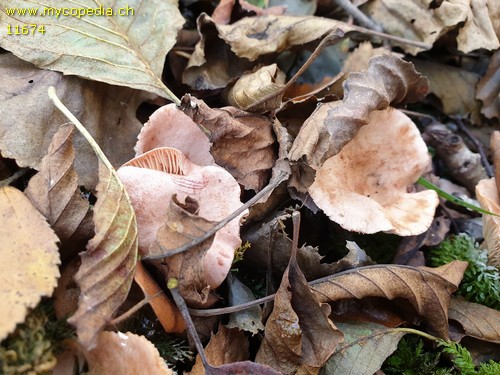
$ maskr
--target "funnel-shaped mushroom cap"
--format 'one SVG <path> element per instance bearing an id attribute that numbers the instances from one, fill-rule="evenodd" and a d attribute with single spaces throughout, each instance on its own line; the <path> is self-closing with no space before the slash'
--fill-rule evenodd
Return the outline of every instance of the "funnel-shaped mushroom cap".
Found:
<path id="1" fill-rule="evenodd" d="M 439 202 L 437 194 L 433 191 L 428 190 L 415 193 L 407 193 L 407 187 L 415 183 L 428 165 L 430 160 L 426 146 L 415 124 L 404 114 L 392 108 L 381 111 L 374 111 L 370 114 L 369 123 L 361 128 L 355 137 L 336 155 L 330 158 L 318 169 L 315 180 L 308 191 L 316 204 L 333 220 L 348 230 L 366 233 L 386 231 L 405 236 L 419 234 L 427 230 L 433 220 L 435 209 Z"/>
<path id="2" fill-rule="evenodd" d="M 188 196 L 198 201 L 199 209 L 197 214 L 205 219 L 216 222 L 222 220 L 242 205 L 240 198 L 240 187 L 234 178 L 224 169 L 214 166 L 200 166 L 193 163 L 181 152 L 175 149 L 166 147 L 154 149 L 135 158 L 123 165 L 118 171 L 118 175 L 124 184 L 129 195 L 136 214 L 139 234 L 139 248 L 142 255 L 148 254 L 149 247 L 155 240 L 158 229 L 165 224 L 165 217 L 173 195 L 183 203 Z M 247 215 L 247 210 L 216 233 L 214 240 L 204 259 L 205 271 L 205 279 L 212 289 L 216 287 L 224 280 L 231 266 L 235 249 L 240 246 L 239 225 L 243 216 Z"/>

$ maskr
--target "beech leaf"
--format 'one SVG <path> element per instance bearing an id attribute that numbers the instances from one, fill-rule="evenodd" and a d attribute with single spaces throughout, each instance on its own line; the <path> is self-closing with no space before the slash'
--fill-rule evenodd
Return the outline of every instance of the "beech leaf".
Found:
<path id="1" fill-rule="evenodd" d="M 72 142 L 73 138 L 74 126 L 65 124 L 61 126 L 50 144 L 48 154 L 42 160 L 40 172 L 31 178 L 25 193 L 35 206 L 45 217 L 62 242 L 69 238 L 77 229 L 88 212 L 89 204 L 80 194 L 78 183 L 78 177 L 73 165 L 75 155 Z"/>
<path id="2" fill-rule="evenodd" d="M 500 311 L 492 309 L 480 304 L 473 303 L 457 298 L 452 298 L 449 310 L 448 312 L 450 320 L 454 320 L 461 324 L 466 335 L 478 339 L 496 343 L 500 343 Z"/>
<path id="3" fill-rule="evenodd" d="M 23 322 L 30 308 L 34 308 L 44 296 L 51 296 L 60 275 L 59 270 L 60 259 L 57 245 L 58 239 L 44 218 L 37 210 L 23 193 L 12 187 L 0 187 L 0 216 L 2 224 L 0 228 L 0 254 L 2 258 L 0 265 L 0 297 L 3 301 L 0 305 L 0 342 L 15 329 L 16 324 Z"/>
<path id="4" fill-rule="evenodd" d="M 337 327 L 344 333 L 345 341 L 338 346 L 333 354 L 320 372 L 320 375 L 331 374 L 344 374 L 371 375 L 377 372 L 381 367 L 386 358 L 395 351 L 400 340 L 406 333 L 400 330 L 369 322 L 359 322 L 355 323 L 336 323 Z"/>
<path id="5" fill-rule="evenodd" d="M 161 77 L 165 56 L 175 43 L 177 32 L 185 22 L 178 9 L 177 0 L 153 0 L 145 2 L 140 0 L 130 0 L 119 9 L 114 0 L 81 0 L 76 8 L 74 2 L 69 0 L 47 0 L 42 5 L 31 0 L 15 0 L 9 2 L 8 6 L 16 9 L 37 7 L 38 15 L 13 16 L 4 11 L 0 12 L 0 27 L 6 31 L 8 25 L 32 25 L 44 26 L 45 32 L 34 32 L 26 38 L 18 38 L 4 32 L 0 36 L 0 46 L 12 52 L 17 56 L 40 67 L 107 83 L 148 91 L 178 102 L 178 98 L 161 82 Z M 107 13 L 102 15 L 68 16 L 56 13 L 63 8 L 73 10 L 100 9 Z M 119 15 L 118 12 L 129 8 L 127 15 Z M 108 9 L 113 9 L 113 15 L 107 14 Z"/>
<path id="6" fill-rule="evenodd" d="M 367 297 L 379 297 L 391 300 L 398 298 L 406 299 L 415 309 L 418 314 L 428 320 L 430 324 L 439 335 L 444 338 L 448 338 L 448 311 L 451 295 L 458 287 L 468 263 L 460 261 L 455 261 L 437 268 L 415 267 L 395 265 L 379 265 L 363 267 L 339 273 L 330 277 L 316 280 L 311 288 L 320 302 L 326 302 L 344 299 L 361 299 Z"/>
<path id="7" fill-rule="evenodd" d="M 89 375 L 115 374 L 126 375 L 133 375 L 145 373 L 152 375 L 172 375 L 175 373 L 168 368 L 164 360 L 160 355 L 157 348 L 148 340 L 144 336 L 140 336 L 130 332 L 125 333 L 119 332 L 102 332 L 97 336 L 96 343 L 96 347 L 89 351 L 84 352 L 89 368 Z"/>

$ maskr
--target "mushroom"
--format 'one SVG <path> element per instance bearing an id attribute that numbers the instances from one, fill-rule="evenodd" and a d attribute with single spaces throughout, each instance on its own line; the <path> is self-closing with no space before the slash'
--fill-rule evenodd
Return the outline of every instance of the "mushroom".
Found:
<path id="1" fill-rule="evenodd" d="M 142 255 L 147 255 L 151 246 L 155 240 L 158 229 L 165 224 L 164 219 L 173 196 L 183 203 L 189 197 L 197 201 L 199 206 L 197 215 L 207 220 L 218 222 L 226 217 L 241 206 L 239 185 L 233 177 L 221 167 L 215 166 L 201 166 L 192 162 L 179 150 L 167 147 L 160 147 L 147 152 L 131 160 L 118 169 L 118 174 L 128 193 L 137 218 L 139 242 L 139 250 Z M 239 229 L 241 219 L 249 213 L 247 209 L 216 233 L 212 244 L 203 259 L 204 265 L 204 279 L 211 289 L 218 287 L 226 277 L 230 269 L 234 256 L 234 252 L 241 244 Z"/>
<path id="2" fill-rule="evenodd" d="M 430 159 L 426 146 L 415 124 L 401 112 L 390 107 L 384 110 L 370 112 L 369 123 L 361 128 L 354 138 L 342 148 L 340 152 L 327 160 L 318 170 L 313 184 L 309 188 L 309 192 L 316 205 L 321 209 L 333 220 L 348 230 L 369 234 L 381 231 L 385 231 L 403 236 L 420 234 L 427 230 L 431 224 L 439 201 L 436 192 L 429 190 L 412 193 L 407 192 L 408 187 L 416 181 L 429 165 Z"/>

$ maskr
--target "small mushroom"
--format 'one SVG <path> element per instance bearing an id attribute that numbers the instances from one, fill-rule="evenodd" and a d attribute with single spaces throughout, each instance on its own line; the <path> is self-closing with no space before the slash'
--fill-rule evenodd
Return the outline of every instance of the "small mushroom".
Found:
<path id="1" fill-rule="evenodd" d="M 392 107 L 382 111 L 371 111 L 368 124 L 362 127 L 354 138 L 337 154 L 329 159 L 318 169 L 314 183 L 309 187 L 309 192 L 315 203 L 322 210 L 333 220 L 348 230 L 369 234 L 381 231 L 385 231 L 404 236 L 420 234 L 427 230 L 432 222 L 436 207 L 439 203 L 437 194 L 433 191 L 427 190 L 415 193 L 407 193 L 408 187 L 414 184 L 429 164 L 430 158 L 425 144 L 415 124 L 401 112 Z"/>
<path id="2" fill-rule="evenodd" d="M 161 147 L 147 152 L 131 160 L 118 169 L 118 175 L 124 184 L 129 195 L 136 214 L 139 234 L 139 250 L 142 255 L 147 255 L 151 244 L 155 241 L 158 229 L 165 224 L 164 219 L 173 196 L 183 203 L 189 197 L 197 201 L 199 206 L 197 215 L 207 220 L 218 222 L 243 205 L 239 199 L 241 191 L 239 185 L 233 177 L 221 167 L 213 166 L 200 166 L 191 162 L 181 151 L 173 148 Z M 217 288 L 225 278 L 231 266 L 235 249 L 239 247 L 241 243 L 239 228 L 242 218 L 248 214 L 248 209 L 216 233 L 213 243 L 204 258 L 204 279 L 211 288 Z"/>

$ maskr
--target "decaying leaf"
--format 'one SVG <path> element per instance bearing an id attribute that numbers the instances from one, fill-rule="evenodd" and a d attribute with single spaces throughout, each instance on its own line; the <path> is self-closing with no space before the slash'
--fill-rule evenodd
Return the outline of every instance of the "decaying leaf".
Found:
<path id="1" fill-rule="evenodd" d="M 321 375 L 330 374 L 344 374 L 371 375 L 376 373 L 381 367 L 386 358 L 395 351 L 400 340 L 405 334 L 397 329 L 389 328 L 379 324 L 363 322 L 355 323 L 336 323 L 337 327 L 344 333 L 345 341 L 338 346 L 333 354 L 320 372 Z"/>
<path id="2" fill-rule="evenodd" d="M 482 101 L 481 113 L 488 118 L 500 118 L 500 49 L 493 54 L 490 60 L 486 74 L 482 77 L 477 86 L 476 98 Z"/>
<path id="3" fill-rule="evenodd" d="M 365 233 L 375 233 L 381 231 L 386 231 L 404 236 L 420 234 L 426 231 L 432 223 L 436 206 L 440 203 L 436 192 L 429 190 L 413 193 L 407 193 L 408 187 L 414 184 L 430 163 L 430 157 L 426 146 L 416 125 L 401 112 L 392 108 L 381 111 L 372 111 L 368 118 L 368 124 L 364 125 L 349 143 L 344 146 L 340 152 L 326 161 L 318 170 L 314 182 L 309 188 L 309 192 L 315 204 L 325 212 L 330 218 L 347 230 Z M 387 139 L 397 139 L 398 143 L 388 143 Z"/>
<path id="4" fill-rule="evenodd" d="M 178 309 L 173 302 L 169 299 L 144 267 L 141 262 L 138 262 L 134 279 L 144 292 L 146 298 L 150 298 L 149 303 L 166 333 L 181 333 L 185 331 L 185 323 Z"/>
<path id="5" fill-rule="evenodd" d="M 132 0 L 119 9 L 113 0 L 101 0 L 98 7 L 92 0 L 83 0 L 79 2 L 80 8 L 76 8 L 71 0 L 47 0 L 38 10 L 37 15 L 26 14 L 19 18 L 0 11 L 0 25 L 4 30 L 9 25 L 38 25 L 36 30 L 27 38 L 16 38 L 4 33 L 0 36 L 0 46 L 12 52 L 17 56 L 42 68 L 61 71 L 65 73 L 111 84 L 143 90 L 174 100 L 175 97 L 161 81 L 161 77 L 165 56 L 175 43 L 177 33 L 185 21 L 179 12 L 177 0 L 164 1 L 154 0 L 144 3 L 139 0 Z M 92 17 L 81 15 L 60 15 L 61 9 L 84 11 L 85 7 L 94 10 L 98 8 L 107 13 Z M 34 5 L 30 0 L 15 0 L 9 2 L 9 7 L 30 8 Z M 113 9 L 113 14 L 107 14 L 108 9 Z M 39 31 L 44 25 L 44 33 Z M 127 14 L 118 15 L 120 11 Z"/>
<path id="6" fill-rule="evenodd" d="M 229 322 L 225 325 L 229 328 L 235 328 L 250 332 L 254 335 L 265 329 L 262 323 L 262 310 L 260 306 L 253 306 L 253 307 L 237 312 L 229 314 Z M 230 272 L 227 277 L 228 297 L 229 306 L 233 306 L 256 300 L 251 290 L 237 278 L 234 274 Z"/>
<path id="7" fill-rule="evenodd" d="M 226 107 L 219 109 L 213 109 L 207 106 L 204 102 L 186 94 L 181 101 L 181 108 L 194 122 L 204 128 L 212 145 L 211 151 L 216 163 L 227 170 L 241 184 L 247 189 L 259 191 L 266 185 L 271 169 L 276 161 L 275 142 L 272 126 L 272 121 L 266 117 L 246 112 L 233 107 Z"/>
<path id="8" fill-rule="evenodd" d="M 265 328 L 264 338 L 256 357 L 256 362 L 268 365 L 281 372 L 288 374 L 293 373 L 301 367 L 306 367 L 321 368 L 343 339 L 343 335 L 328 318 L 330 307 L 321 304 L 317 295 L 312 293 L 303 274 L 300 270 L 296 260 L 295 252 L 292 252 L 289 265 L 284 274 L 279 288 L 275 297 L 273 310 L 267 321 Z"/>
<path id="9" fill-rule="evenodd" d="M 172 198 L 175 194 L 179 203 L 187 204 L 186 197 L 196 202 L 195 209 L 197 220 L 208 222 L 219 222 L 241 206 L 239 185 L 229 173 L 217 166 L 200 166 L 193 163 L 180 151 L 172 148 L 156 148 L 133 159 L 119 169 L 118 174 L 126 187 L 137 216 L 139 231 L 139 246 L 142 255 L 153 255 L 165 252 L 157 246 L 150 248 L 156 240 L 158 229 L 166 224 L 165 229 L 180 233 L 169 246 L 165 241 L 160 244 L 166 249 L 173 249 L 190 241 L 213 225 L 205 223 L 202 229 L 192 228 L 188 225 L 169 228 L 168 215 Z M 245 211 L 215 234 L 213 246 L 209 249 L 204 260 L 205 268 L 203 280 L 213 288 L 220 285 L 229 271 L 234 255 L 234 250 L 240 246 L 239 227 L 240 221 L 249 212 Z M 194 229 L 197 233 L 188 233 Z M 166 241 L 170 241 L 167 235 Z"/>
<path id="10" fill-rule="evenodd" d="M 117 374 L 126 375 L 133 375 L 145 373 L 153 375 L 172 375 L 175 373 L 167 367 L 164 360 L 160 355 L 157 348 L 143 336 L 140 336 L 130 332 L 124 333 L 123 332 L 100 332 L 96 339 L 96 347 L 88 351 L 83 351 L 89 367 L 89 375 Z"/>
<path id="11" fill-rule="evenodd" d="M 486 307 L 486 306 L 470 302 L 456 298 L 452 298 L 448 313 L 449 315 L 449 319 L 459 322 L 463 328 L 466 335 L 482 340 L 496 343 L 500 343 L 500 311 Z"/>
<path id="12" fill-rule="evenodd" d="M 214 304 L 219 299 L 211 293 L 226 277 L 229 270 L 226 263 L 231 263 L 234 255 L 234 248 L 229 237 L 228 242 L 220 234 L 216 240 L 217 234 L 208 238 L 199 244 L 193 247 L 187 252 L 171 256 L 162 261 L 160 269 L 165 275 L 165 280 L 172 278 L 178 279 L 179 290 L 188 305 L 192 307 L 203 308 Z M 171 200 L 170 205 L 164 216 L 164 225 L 158 229 L 156 241 L 149 247 L 149 254 L 161 254 L 177 248 L 202 235 L 213 227 L 216 223 L 208 220 L 196 214 L 200 208 L 199 203 L 188 196 L 184 202 L 179 202 L 174 194 Z"/>
<path id="13" fill-rule="evenodd" d="M 135 215 L 127 192 L 114 171 L 111 171 L 99 160 L 99 183 L 97 187 L 97 200 L 94 211 L 95 236 L 89 241 L 85 252 L 81 253 L 82 263 L 74 278 L 80 289 L 81 293 L 78 309 L 68 322 L 76 326 L 79 340 L 85 348 L 90 348 L 94 345 L 97 334 L 111 319 L 114 314 L 127 297 L 133 278 L 138 256 L 137 224 Z"/>
<path id="14" fill-rule="evenodd" d="M 216 24 L 230 24 L 232 13 L 237 13 L 238 17 L 241 18 L 245 16 L 272 14 L 273 15 L 282 15 L 287 9 L 287 7 L 283 5 L 272 6 L 264 8 L 259 7 L 245 0 L 221 0 L 214 10 L 211 17 Z"/>
<path id="15" fill-rule="evenodd" d="M 2 224 L 0 228 L 0 254 L 2 258 L 0 265 L 0 297 L 3 301 L 0 305 L 0 342 L 15 329 L 16 324 L 23 322 L 30 308 L 34 308 L 43 296 L 50 296 L 57 284 L 60 260 L 57 246 L 58 238 L 42 216 L 23 193 L 12 187 L 1 187 L 0 192 L 0 216 Z"/>
<path id="16" fill-rule="evenodd" d="M 264 102 L 260 105 L 253 107 L 254 103 L 265 97 L 276 93 L 283 88 L 285 81 L 285 74 L 278 69 L 277 64 L 273 64 L 261 68 L 254 72 L 246 74 L 239 78 L 237 82 L 228 91 L 226 95 L 228 104 L 240 109 L 245 110 L 251 107 L 252 112 L 263 112 L 273 110 L 280 107 L 282 98 L 284 92 L 275 96 L 271 99 Z"/>
<path id="17" fill-rule="evenodd" d="M 118 166 L 133 157 L 133 148 L 142 125 L 135 116 L 137 108 L 143 101 L 151 99 L 154 95 L 147 92 L 90 81 L 73 76 L 65 76 L 61 73 L 37 68 L 31 64 L 23 61 L 11 54 L 0 54 L 0 74 L 2 81 L 0 88 L 0 101 L 2 105 L 2 116 L 0 116 L 0 152 L 5 157 L 15 159 L 19 166 L 39 169 L 53 136 L 61 125 L 68 120 L 54 107 L 47 95 L 47 88 L 52 85 L 62 97 L 65 104 L 74 111 L 107 155 L 114 166 Z M 79 134 L 75 134 L 73 143 L 76 155 L 74 165 L 78 175 L 78 183 L 91 191 L 97 184 L 97 161 L 93 151 L 86 140 Z M 116 141 L 119 136 L 120 143 Z"/>
<path id="18" fill-rule="evenodd" d="M 428 78 L 430 85 L 430 92 L 435 95 L 440 99 L 442 106 L 442 111 L 449 116 L 460 116 L 465 117 L 470 116 L 471 120 L 474 124 L 480 124 L 480 101 L 476 100 L 475 95 L 475 91 L 470 87 L 475 87 L 481 77 L 478 74 L 456 67 L 423 60 L 412 60 L 416 68 L 421 74 Z"/>
<path id="19" fill-rule="evenodd" d="M 205 354 L 210 365 L 214 366 L 218 366 L 231 363 L 244 361 L 248 359 L 249 355 L 248 347 L 249 347 L 248 339 L 243 332 L 236 329 L 228 329 L 223 325 L 219 325 L 219 329 L 216 335 L 212 334 L 211 338 L 205 349 Z M 204 375 L 205 371 L 199 355 L 197 355 L 195 364 L 192 369 L 188 374 L 191 375 Z"/>
<path id="20" fill-rule="evenodd" d="M 446 265 L 436 268 L 400 266 L 394 265 L 379 265 L 357 268 L 353 270 L 345 271 L 327 278 L 317 280 L 311 288 L 320 302 L 334 301 L 353 298 L 358 299 L 369 297 L 380 297 L 392 300 L 396 298 L 402 298 L 408 300 L 420 316 L 425 317 L 436 332 L 442 337 L 448 338 L 448 311 L 451 295 L 457 288 L 468 265 L 467 262 L 455 261 Z"/>
<path id="21" fill-rule="evenodd" d="M 62 125 L 54 137 L 49 147 L 48 155 L 43 158 L 39 173 L 30 179 L 28 187 L 24 192 L 34 205 L 46 218 L 59 238 L 62 242 L 69 238 L 77 229 L 88 212 L 89 206 L 88 202 L 81 197 L 78 185 L 78 177 L 73 167 L 74 155 L 74 150 L 72 142 L 74 129 L 73 125 Z"/>
<path id="22" fill-rule="evenodd" d="M 428 84 L 426 79 L 416 72 L 412 64 L 406 62 L 395 56 L 382 55 L 373 57 L 370 61 L 368 70 L 360 73 L 351 73 L 344 83 L 344 97 L 342 103 L 335 102 L 322 105 L 312 114 L 302 127 L 292 146 L 289 157 L 292 162 L 302 160 L 309 167 L 315 169 L 319 168 L 325 160 L 335 155 L 354 137 L 361 127 L 368 123 L 370 113 L 375 110 L 380 110 L 392 106 L 420 100 L 427 92 Z M 311 177 L 306 176 L 306 180 L 312 181 Z"/>
<path id="23" fill-rule="evenodd" d="M 202 166 L 215 164 L 214 160 L 210 152 L 211 144 L 206 134 L 182 111 L 174 104 L 169 104 L 160 108 L 153 113 L 147 123 L 145 123 L 138 137 L 137 143 L 134 149 L 136 153 L 135 157 L 140 155 L 155 148 L 166 147 L 176 148 L 184 154 L 192 162 Z"/>

